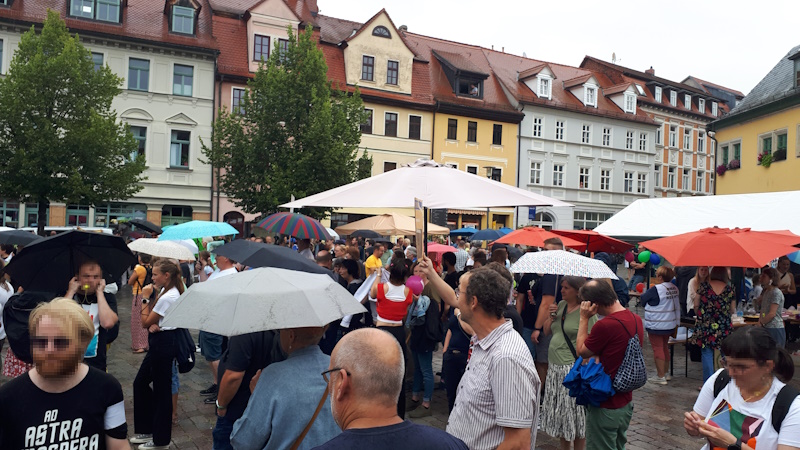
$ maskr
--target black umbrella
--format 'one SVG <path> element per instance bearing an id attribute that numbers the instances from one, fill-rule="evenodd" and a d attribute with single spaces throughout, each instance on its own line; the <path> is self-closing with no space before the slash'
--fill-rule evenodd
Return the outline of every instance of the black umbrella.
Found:
<path id="1" fill-rule="evenodd" d="M 136 258 L 128 248 L 123 239 L 117 236 L 101 233 L 72 230 L 39 240 L 27 246 L 14 257 L 5 270 L 13 280 L 27 290 L 57 293 L 66 290 L 70 280 L 76 273 L 81 264 L 91 259 L 100 265 L 107 280 L 117 280 L 125 270 L 136 262 Z"/>
<path id="2" fill-rule="evenodd" d="M 314 262 L 307 258 L 299 255 L 299 253 L 287 247 L 258 243 L 242 239 L 239 239 L 214 249 L 212 253 L 220 256 L 224 256 L 234 261 L 253 268 L 264 267 L 272 267 L 305 272 L 332 275 L 331 271 L 319 266 Z"/>
<path id="3" fill-rule="evenodd" d="M 348 236 L 353 237 L 361 237 L 367 239 L 379 239 L 384 237 L 382 235 L 372 230 L 368 230 L 356 230 Z"/>
<path id="4" fill-rule="evenodd" d="M 28 245 L 42 238 L 41 237 L 31 232 L 20 230 L 9 230 L 0 232 L 0 244 L 23 245 Z"/>
<path id="5" fill-rule="evenodd" d="M 127 222 L 130 224 L 136 226 L 136 228 L 155 234 L 160 234 L 164 232 L 161 227 L 148 221 L 139 219 L 134 219 Z"/>

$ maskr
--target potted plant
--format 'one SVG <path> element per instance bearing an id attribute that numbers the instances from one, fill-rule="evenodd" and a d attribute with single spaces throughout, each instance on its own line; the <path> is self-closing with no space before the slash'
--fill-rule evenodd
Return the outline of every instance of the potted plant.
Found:
<path id="1" fill-rule="evenodd" d="M 721 164 L 716 167 L 716 171 L 717 175 L 721 176 L 725 175 L 724 174 L 728 169 L 728 168 L 725 164 Z"/>
<path id="2" fill-rule="evenodd" d="M 727 168 L 729 170 L 735 170 L 740 168 L 740 161 L 737 159 L 733 159 L 735 160 L 732 160 L 728 163 Z"/>
<path id="3" fill-rule="evenodd" d="M 780 161 L 785 160 L 787 156 L 787 150 L 782 148 L 775 151 L 772 156 L 772 161 Z"/>
<path id="4" fill-rule="evenodd" d="M 765 152 L 758 155 L 758 164 L 764 167 L 767 168 L 772 164 L 773 158 L 772 154 Z"/>

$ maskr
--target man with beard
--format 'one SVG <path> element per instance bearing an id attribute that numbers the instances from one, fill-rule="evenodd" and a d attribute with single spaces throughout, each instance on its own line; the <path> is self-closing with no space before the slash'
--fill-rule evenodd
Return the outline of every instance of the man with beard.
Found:
<path id="1" fill-rule="evenodd" d="M 362 328 L 349 333 L 342 338 L 335 348 L 331 357 L 329 369 L 323 374 L 328 382 L 332 415 L 338 426 L 343 430 L 341 434 L 315 449 L 323 450 L 342 449 L 378 449 L 387 450 L 412 448 L 421 450 L 446 449 L 468 449 L 463 442 L 439 429 L 402 420 L 397 414 L 397 402 L 405 371 L 403 354 L 398 342 L 390 333 L 374 328 Z"/>
<path id="2" fill-rule="evenodd" d="M 95 336 L 95 326 L 79 304 L 68 298 L 58 298 L 50 302 L 39 305 L 30 315 L 29 328 L 34 368 L 0 387 L 0 421 L 0 448 L 7 449 L 40 448 L 90 448 L 116 450 L 129 450 L 123 394 L 120 384 L 113 376 L 82 363 L 84 352 Z"/>

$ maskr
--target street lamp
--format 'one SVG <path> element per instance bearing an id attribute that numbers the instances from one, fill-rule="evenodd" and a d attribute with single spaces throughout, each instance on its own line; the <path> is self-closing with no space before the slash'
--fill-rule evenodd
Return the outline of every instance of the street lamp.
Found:
<path id="1" fill-rule="evenodd" d="M 494 167 L 490 166 L 486 166 L 488 167 L 485 167 L 486 173 L 486 177 L 490 179 L 492 178 L 493 172 Z"/>

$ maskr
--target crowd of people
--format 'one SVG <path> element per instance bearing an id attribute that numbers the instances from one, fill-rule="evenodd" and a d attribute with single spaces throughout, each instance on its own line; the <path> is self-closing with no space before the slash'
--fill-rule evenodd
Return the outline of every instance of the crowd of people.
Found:
<path id="1" fill-rule="evenodd" d="M 327 270 L 336 281 L 366 307 L 366 313 L 343 317 L 325 326 L 262 331 L 229 337 L 200 331 L 199 351 L 207 363 L 209 387 L 199 392 L 216 411 L 212 449 L 507 449 L 535 449 L 538 432 L 560 439 L 562 449 L 624 449 L 633 412 L 633 393 L 641 376 L 654 385 L 668 386 L 669 340 L 687 317 L 695 316 L 691 341 L 701 349 L 704 382 L 692 411 L 685 413 L 684 427 L 689 435 L 706 437 L 709 449 L 800 448 L 800 404 L 797 391 L 786 385 L 794 371 L 781 315 L 785 297 L 796 288 L 784 261 L 755 275 L 750 295 L 760 311 L 758 325 L 735 329 L 732 318 L 740 307 L 729 267 L 657 268 L 651 287 L 641 292 L 642 318 L 628 304 L 649 265 L 632 267 L 630 282 L 548 274 L 511 274 L 511 254 L 504 245 L 484 246 L 458 239 L 452 251 L 430 259 L 404 238 L 394 242 L 357 239 L 315 242 L 305 239 L 251 236 L 254 242 L 288 246 Z M 0 408 L 0 449 L 127 448 L 136 443 L 142 450 L 170 448 L 179 392 L 178 356 L 182 330 L 162 326 L 171 306 L 189 286 L 248 269 L 230 258 L 212 253 L 215 240 L 207 239 L 193 263 L 138 254 L 138 262 L 122 280 L 131 287 L 131 352 L 144 355 L 133 385 L 133 437 L 129 437 L 122 388 L 107 370 L 107 348 L 119 331 L 115 283 L 108 284 L 97 261 L 84 261 L 59 297 L 33 309 L 28 322 L 33 365 L 14 359 L 9 350 L 3 372 L 14 379 L 0 386 L 0 404 L 26 404 L 22 411 Z M 562 382 L 584 361 L 597 361 L 616 391 L 589 405 L 579 402 Z M 445 387 L 449 415 L 445 431 L 404 420 L 431 416 L 437 377 Z M 649 376 L 640 360 L 646 335 L 654 354 L 654 373 Z M 555 237 L 528 251 L 563 250 L 563 242 Z M 0 307 L 15 291 L 5 278 L 0 286 Z M 616 271 L 616 257 L 600 252 L 594 256 Z M 434 374 L 433 357 L 442 348 L 442 373 Z"/>

